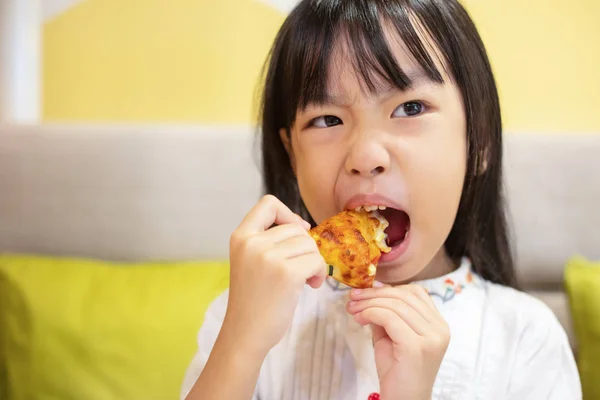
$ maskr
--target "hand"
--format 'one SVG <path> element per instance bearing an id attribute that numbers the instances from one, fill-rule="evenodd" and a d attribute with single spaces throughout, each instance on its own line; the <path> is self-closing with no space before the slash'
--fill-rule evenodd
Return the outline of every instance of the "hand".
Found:
<path id="1" fill-rule="evenodd" d="M 420 399 L 431 399 L 433 385 L 438 371 L 450 341 L 449 327 L 438 311 L 426 290 L 419 285 L 405 285 L 396 287 L 389 286 L 351 291 L 350 300 L 347 307 L 349 312 L 360 325 L 371 324 L 376 363 L 380 384 L 381 400 Z"/>
<path id="2" fill-rule="evenodd" d="M 294 213 L 275 197 L 270 195 L 262 198 L 256 206 L 250 211 L 236 230 L 232 234 L 230 242 L 230 286 L 228 305 L 221 335 L 229 337 L 228 343 L 250 350 L 252 355 L 263 357 L 283 338 L 291 323 L 299 297 L 306 283 L 315 288 L 320 287 L 325 280 L 327 268 L 315 242 L 309 235 L 310 224 Z"/>

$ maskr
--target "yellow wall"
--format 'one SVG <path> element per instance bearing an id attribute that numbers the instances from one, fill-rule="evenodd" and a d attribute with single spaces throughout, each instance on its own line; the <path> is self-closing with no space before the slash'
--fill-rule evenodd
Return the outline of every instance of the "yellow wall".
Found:
<path id="1" fill-rule="evenodd" d="M 264 3 L 253 0 L 87 0 L 46 24 L 44 31 L 44 119 L 48 121 L 64 120 L 138 122 L 248 123 L 253 121 L 253 98 L 261 66 L 273 38 L 284 16 Z M 600 132 L 600 77 L 600 2 L 596 0 L 465 0 L 466 4 L 479 28 L 489 51 L 500 89 L 506 129 L 513 131 L 563 132 L 586 131 Z"/>
<path id="2" fill-rule="evenodd" d="M 600 131 L 600 0 L 467 0 L 467 5 L 479 29 L 490 55 L 500 91 L 506 127 L 511 130 L 546 131 Z"/>
<path id="3" fill-rule="evenodd" d="M 46 24 L 44 31 L 44 120 L 138 121 L 177 121 L 221 123 L 244 123 L 251 120 L 254 94 L 264 59 L 284 16 L 262 3 L 251 0 L 87 0 Z"/>

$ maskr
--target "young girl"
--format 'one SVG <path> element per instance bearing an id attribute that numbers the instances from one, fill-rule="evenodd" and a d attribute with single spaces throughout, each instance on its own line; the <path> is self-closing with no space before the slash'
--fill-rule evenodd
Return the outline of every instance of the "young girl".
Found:
<path id="1" fill-rule="evenodd" d="M 303 0 L 284 22 L 270 55 L 262 106 L 262 155 L 267 195 L 250 211 L 232 235 L 230 245 L 231 278 L 229 291 L 211 304 L 199 334 L 199 349 L 185 378 L 181 398 L 218 400 L 243 399 L 385 399 L 560 399 L 581 399 L 579 376 L 566 336 L 554 315 L 543 303 L 517 290 L 504 212 L 501 166 L 502 154 L 501 121 L 497 90 L 484 46 L 469 16 L 455 0 Z M 381 258 L 375 288 L 351 291 L 325 278 L 327 268 L 307 230 L 316 224 L 344 209 L 353 209 L 360 206 L 382 206 L 391 226 L 386 230 L 392 251 Z"/>

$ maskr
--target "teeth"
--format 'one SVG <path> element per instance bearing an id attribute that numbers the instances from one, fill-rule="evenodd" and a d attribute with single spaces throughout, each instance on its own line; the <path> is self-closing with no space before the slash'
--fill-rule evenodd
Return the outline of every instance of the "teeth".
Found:
<path id="1" fill-rule="evenodd" d="M 362 210 L 366 210 L 364 211 L 370 212 L 378 210 L 384 210 L 388 207 L 385 206 L 379 205 L 362 205 L 364 206 L 359 206 L 354 209 L 356 212 L 360 212 Z"/>

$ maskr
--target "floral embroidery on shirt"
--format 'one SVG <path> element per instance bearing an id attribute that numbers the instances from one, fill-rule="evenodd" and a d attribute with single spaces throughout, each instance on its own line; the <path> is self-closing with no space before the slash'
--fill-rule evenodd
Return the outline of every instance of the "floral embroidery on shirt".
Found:
<path id="1" fill-rule="evenodd" d="M 440 291 L 433 290 L 429 289 L 428 291 L 431 296 L 440 298 L 444 304 L 445 303 L 453 299 L 456 295 L 461 293 L 467 286 L 473 282 L 473 277 L 472 273 L 469 269 L 465 275 L 464 282 L 456 282 L 454 279 L 448 278 L 444 280 Z"/>
<path id="2" fill-rule="evenodd" d="M 469 286 L 473 285 L 477 286 L 474 276 L 471 270 L 471 264 L 469 259 L 465 257 L 462 260 L 460 267 L 456 270 L 445 276 L 415 283 L 420 284 L 426 288 L 430 296 L 440 298 L 444 304 L 451 300 Z M 336 291 L 344 291 L 352 289 L 330 277 L 327 277 L 326 281 L 330 288 Z"/>

